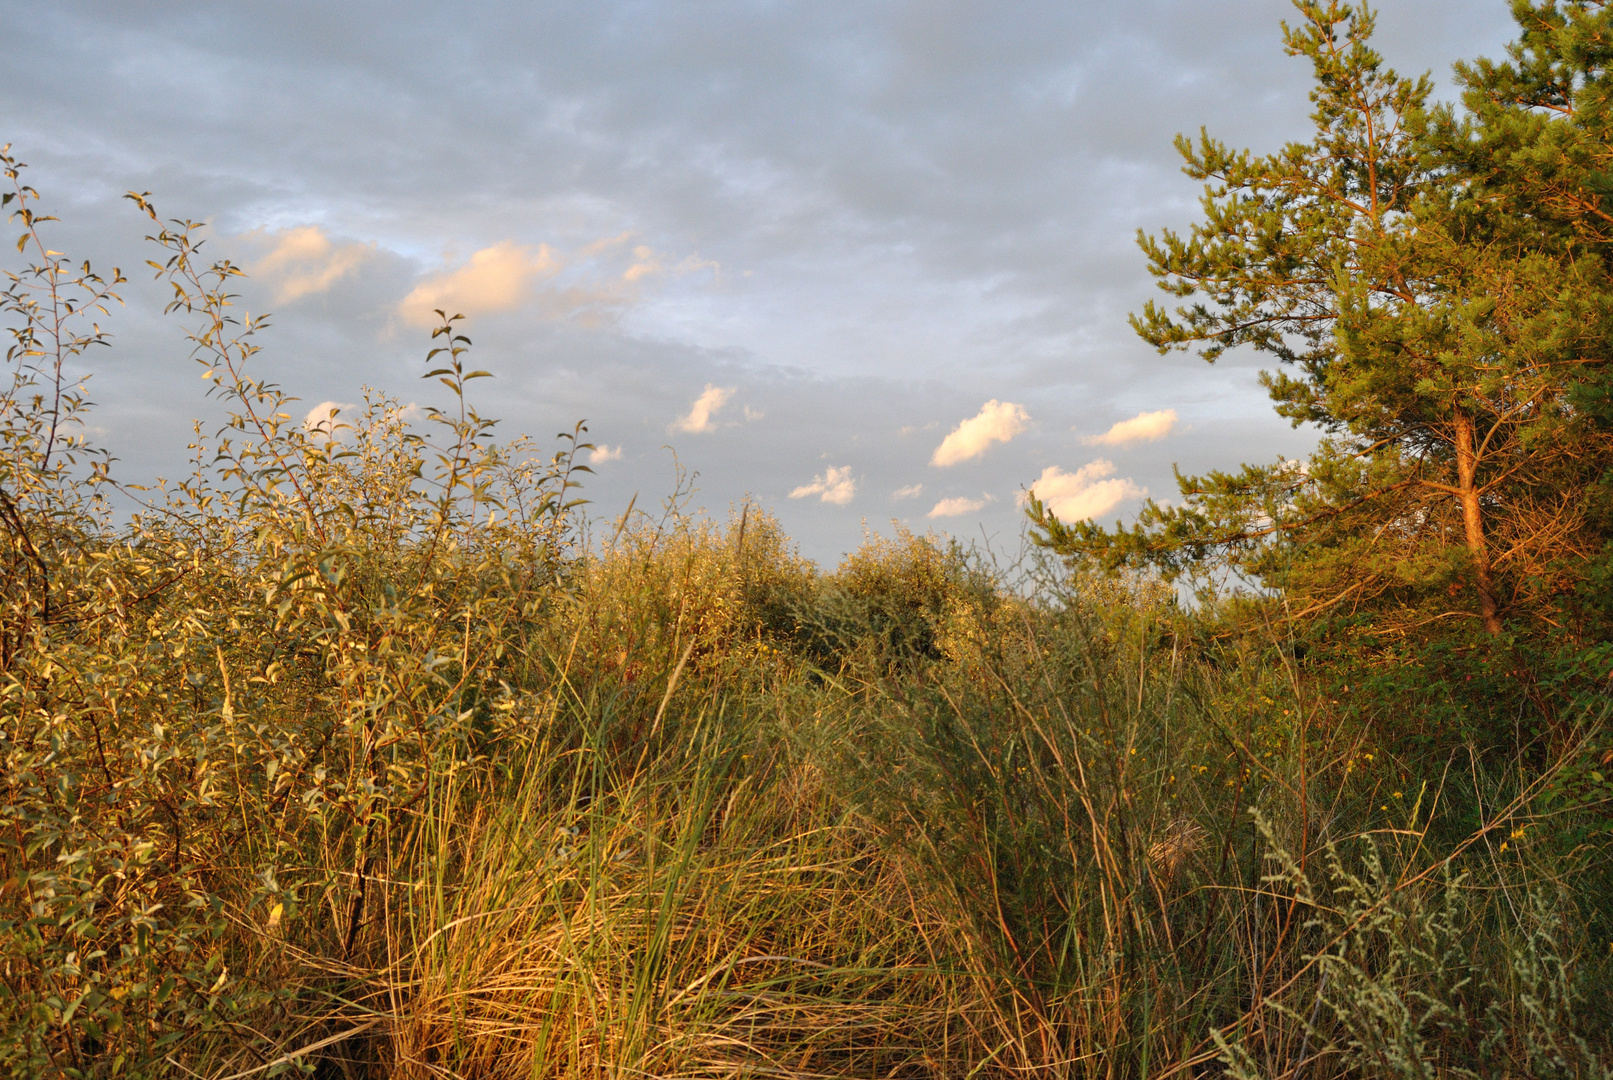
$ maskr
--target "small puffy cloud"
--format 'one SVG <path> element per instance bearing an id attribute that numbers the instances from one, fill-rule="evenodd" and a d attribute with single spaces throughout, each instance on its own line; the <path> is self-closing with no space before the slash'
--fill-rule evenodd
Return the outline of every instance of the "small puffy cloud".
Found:
<path id="1" fill-rule="evenodd" d="M 532 279 L 557 273 L 561 265 L 548 245 L 540 245 L 536 251 L 508 240 L 476 252 L 460 268 L 424 280 L 399 304 L 399 311 L 405 320 L 416 325 L 433 325 L 436 320 L 435 310 L 441 309 L 450 313 L 478 314 L 511 310 L 529 298 Z"/>
<path id="2" fill-rule="evenodd" d="M 932 456 L 932 464 L 939 466 L 950 466 L 973 458 L 985 452 L 992 443 L 1009 441 L 1028 427 L 1031 419 L 1022 405 L 994 400 L 986 402 L 977 415 L 960 423 L 939 445 Z"/>
<path id="3" fill-rule="evenodd" d="M 1115 468 L 1111 462 L 1100 459 L 1082 467 L 1073 473 L 1066 473 L 1054 465 L 1047 468 L 1029 490 L 1059 519 L 1070 522 L 1090 519 L 1107 513 L 1124 500 L 1143 497 L 1148 493 L 1127 478 L 1112 478 Z"/>
<path id="4" fill-rule="evenodd" d="M 604 237 L 589 244 L 581 249 L 581 255 L 587 257 L 609 252 L 622 247 L 634 236 L 633 232 L 629 230 L 610 237 Z"/>
<path id="5" fill-rule="evenodd" d="M 356 243 L 335 245 L 318 226 L 304 226 L 275 232 L 255 231 L 247 236 L 251 239 L 274 244 L 269 251 L 250 265 L 251 274 L 274 287 L 275 303 L 287 303 L 308 295 L 324 292 L 374 254 L 374 245 Z"/>
<path id="6" fill-rule="evenodd" d="M 655 252 L 648 246 L 640 245 L 633 248 L 633 262 L 621 275 L 623 281 L 630 283 L 635 282 L 644 277 L 657 272 L 661 269 L 661 263 Z"/>
<path id="7" fill-rule="evenodd" d="M 422 418 L 424 413 L 418 404 L 413 402 L 371 413 L 359 404 L 325 401 L 310 409 L 305 416 L 303 426 L 310 435 L 340 442 L 348 440 L 357 430 L 361 422 L 372 430 L 378 425 L 396 424 L 406 426 Z"/>
<path id="8" fill-rule="evenodd" d="M 619 445 L 613 447 L 602 443 L 591 450 L 588 457 L 588 464 L 596 465 L 621 459 L 624 449 Z"/>
<path id="9" fill-rule="evenodd" d="M 906 499 L 915 498 L 922 494 L 923 488 L 923 483 L 917 483 L 900 488 L 893 493 L 893 497 L 899 500 Z"/>
<path id="10" fill-rule="evenodd" d="M 710 270 L 714 281 L 719 280 L 722 268 L 720 263 L 714 260 L 703 259 L 695 255 L 691 255 L 682 260 L 676 267 L 677 274 L 684 275 L 693 273 L 703 270 Z"/>
<path id="11" fill-rule="evenodd" d="M 976 512 L 982 509 L 986 505 L 987 499 L 973 499 L 961 496 L 941 500 L 925 515 L 930 518 L 935 518 L 959 516 Z"/>
<path id="12" fill-rule="evenodd" d="M 310 409 L 304 418 L 304 428 L 310 434 L 330 440 L 341 440 L 344 432 L 350 432 L 354 429 L 350 421 L 344 414 L 350 414 L 358 408 L 355 404 L 330 401 L 324 401 Z"/>
<path id="13" fill-rule="evenodd" d="M 857 482 L 852 478 L 850 466 L 830 467 L 825 474 L 815 477 L 813 483 L 796 487 L 788 496 L 792 499 L 802 498 L 818 495 L 823 502 L 839 505 L 845 505 L 853 499 Z"/>
<path id="14" fill-rule="evenodd" d="M 715 416 L 723 408 L 733 395 L 735 388 L 721 388 L 708 383 L 703 392 L 693 403 L 689 412 L 670 425 L 669 431 L 685 433 L 706 433 L 715 429 Z"/>
<path id="15" fill-rule="evenodd" d="M 1166 437 L 1173 429 L 1179 417 L 1173 408 L 1151 412 L 1146 412 L 1127 420 L 1118 422 L 1102 435 L 1086 437 L 1082 441 L 1088 445 L 1119 446 L 1145 441 L 1154 441 Z"/>
<path id="16" fill-rule="evenodd" d="M 614 257 L 619 260 L 618 251 L 627 250 L 629 265 L 618 275 L 620 280 L 631 284 L 649 276 L 667 271 L 666 255 L 645 244 L 637 244 L 627 249 L 627 244 L 635 236 L 631 230 L 595 241 L 580 250 L 578 259 L 585 260 Z M 690 255 L 672 265 L 669 272 L 679 276 L 709 269 L 717 276 L 721 268 L 718 262 Z"/>
<path id="17" fill-rule="evenodd" d="M 462 266 L 424 279 L 398 306 L 403 319 L 417 325 L 435 325 L 436 310 L 473 315 L 505 311 L 527 304 L 544 319 L 577 319 L 582 325 L 596 325 L 616 319 L 657 282 L 708 268 L 716 272 L 716 264 L 691 256 L 679 262 L 673 256 L 633 240 L 633 232 L 622 232 L 564 252 L 543 244 L 534 249 L 509 240 L 475 252 Z"/>
<path id="18" fill-rule="evenodd" d="M 747 422 L 753 422 L 764 418 L 766 414 L 762 411 L 754 409 L 749 405 L 743 406 L 743 416 Z"/>

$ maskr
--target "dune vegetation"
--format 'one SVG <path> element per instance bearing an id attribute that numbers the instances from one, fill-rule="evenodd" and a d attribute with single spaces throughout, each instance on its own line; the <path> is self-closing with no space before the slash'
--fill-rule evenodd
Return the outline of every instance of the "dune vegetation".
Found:
<path id="1" fill-rule="evenodd" d="M 144 493 L 130 516 L 105 450 L 86 441 L 87 391 L 71 374 L 110 340 L 98 324 L 121 282 L 50 248 L 48 219 L 19 162 L 4 158 L 26 268 L 7 277 L 8 375 L 0 410 L 0 1063 L 14 1075 L 90 1077 L 1097 1077 L 1605 1077 L 1613 1075 L 1613 925 L 1608 638 L 1594 611 L 1606 578 L 1587 554 L 1556 608 L 1498 601 L 1508 564 L 1476 586 L 1473 566 L 1425 546 L 1376 567 L 1439 564 L 1421 580 L 1377 589 L 1381 607 L 1299 608 L 1294 597 L 1335 589 L 1351 549 L 1338 515 L 1316 536 L 1316 502 L 1271 500 L 1275 473 L 1246 477 L 1264 529 L 1298 504 L 1309 532 L 1264 548 L 1189 506 L 1117 535 L 1040 518 L 1039 546 L 1016 563 L 897 527 L 826 571 L 801 558 L 765 507 L 747 502 L 723 520 L 692 512 L 687 486 L 653 509 L 590 515 L 581 424 L 551 449 L 503 440 L 473 405 L 479 384 L 462 322 L 445 312 L 422 367 L 454 404 L 413 420 L 386 394 L 311 429 L 253 357 L 262 322 L 236 321 L 232 265 L 202 256 L 197 229 L 132 196 L 152 234 L 152 271 L 172 286 L 170 314 L 232 419 L 196 437 L 192 475 Z M 1187 591 L 1175 575 L 1220 544 L 1260 589 Z M 1428 605 L 1463 608 L 1467 620 L 1419 621 Z M 1563 471 L 1602 460 L 1551 446 Z"/>

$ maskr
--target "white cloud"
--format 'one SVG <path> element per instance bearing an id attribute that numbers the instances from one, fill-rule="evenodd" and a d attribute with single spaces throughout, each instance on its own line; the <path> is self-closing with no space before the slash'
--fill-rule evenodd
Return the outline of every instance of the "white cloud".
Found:
<path id="1" fill-rule="evenodd" d="M 350 403 L 343 403 L 332 401 L 324 401 L 310 409 L 304 418 L 304 429 L 312 435 L 321 436 L 327 439 L 342 440 L 344 432 L 351 432 L 354 428 L 348 416 L 359 407 Z"/>
<path id="2" fill-rule="evenodd" d="M 648 246 L 640 245 L 633 248 L 632 252 L 634 261 L 621 275 L 623 281 L 630 283 L 635 282 L 644 277 L 658 272 L 661 268 L 661 263 L 655 252 Z"/>
<path id="3" fill-rule="evenodd" d="M 587 245 L 581 249 L 581 253 L 584 257 L 593 256 L 620 248 L 626 244 L 635 234 L 629 229 L 613 236 L 601 238 Z"/>
<path id="4" fill-rule="evenodd" d="M 972 499 L 960 496 L 941 500 L 929 512 L 926 517 L 933 518 L 958 516 L 976 512 L 983 508 L 988 500 L 982 499 Z"/>
<path id="5" fill-rule="evenodd" d="M 668 272 L 665 253 L 657 251 L 648 245 L 638 244 L 628 249 L 629 264 L 618 276 L 621 281 L 631 284 L 653 275 Z M 597 257 L 608 257 L 623 249 L 635 235 L 631 230 L 590 243 L 580 250 L 579 257 L 585 260 Z M 720 274 L 721 266 L 715 261 L 690 254 L 670 267 L 670 272 L 677 275 L 685 275 L 703 270 L 711 270 L 715 279 Z"/>
<path id="6" fill-rule="evenodd" d="M 251 264 L 250 269 L 253 276 L 273 286 L 275 303 L 287 303 L 305 296 L 325 291 L 374 254 L 374 245 L 355 243 L 335 246 L 319 226 L 304 226 L 275 232 L 255 230 L 247 235 L 248 240 L 271 240 L 274 245 L 266 255 Z"/>
<path id="7" fill-rule="evenodd" d="M 1174 409 L 1142 413 L 1135 417 L 1115 424 L 1104 435 L 1084 437 L 1082 441 L 1088 445 L 1120 446 L 1143 441 L 1155 441 L 1165 437 L 1173 430 L 1178 418 Z"/>
<path id="8" fill-rule="evenodd" d="M 893 497 L 897 499 L 904 499 L 915 498 L 922 494 L 923 488 L 923 483 L 917 483 L 900 488 L 893 493 Z"/>
<path id="9" fill-rule="evenodd" d="M 623 449 L 620 445 L 613 447 L 606 444 L 600 444 L 592 449 L 589 454 L 588 462 L 591 466 L 617 460 L 622 457 Z"/>
<path id="10" fill-rule="evenodd" d="M 709 268 L 716 274 L 718 264 L 690 256 L 679 262 L 645 244 L 633 244 L 634 233 L 628 231 L 596 240 L 567 252 L 540 243 L 535 249 L 509 240 L 478 250 L 459 267 L 426 277 L 399 303 L 397 311 L 406 322 L 424 327 L 437 324 L 436 310 L 473 315 L 510 311 L 524 306 L 544 319 L 575 319 L 587 327 L 615 320 L 657 282 Z"/>
<path id="11" fill-rule="evenodd" d="M 691 255 L 682 260 L 675 269 L 678 274 L 688 274 L 708 269 L 712 272 L 712 278 L 714 282 L 720 280 L 721 274 L 721 264 L 715 260 L 703 259 L 695 255 Z"/>
<path id="12" fill-rule="evenodd" d="M 694 433 L 707 433 L 715 429 L 715 417 L 735 393 L 735 388 L 720 388 L 713 384 L 707 384 L 702 393 L 693 403 L 689 412 L 669 426 L 671 432 Z"/>
<path id="13" fill-rule="evenodd" d="M 855 493 L 856 481 L 852 478 L 850 466 L 830 467 L 824 475 L 816 476 L 811 484 L 799 486 L 789 493 L 789 498 L 794 499 L 818 495 L 823 502 L 839 505 L 844 505 L 852 501 Z"/>
<path id="14" fill-rule="evenodd" d="M 418 285 L 399 305 L 399 311 L 405 320 L 416 325 L 434 325 L 437 319 L 436 309 L 471 315 L 512 310 L 529 298 L 531 281 L 536 277 L 553 275 L 561 269 L 561 262 L 547 245 L 540 245 L 536 251 L 507 240 L 475 252 L 465 264 L 455 270 L 429 278 Z"/>
<path id="15" fill-rule="evenodd" d="M 939 444 L 932 457 L 932 464 L 939 466 L 950 466 L 983 454 L 994 442 L 1007 442 L 1027 428 L 1031 420 L 1022 405 L 992 400 L 987 402 L 976 416 L 962 422 Z"/>
<path id="16" fill-rule="evenodd" d="M 1128 478 L 1111 478 L 1115 468 L 1111 462 L 1100 459 L 1082 467 L 1074 473 L 1065 473 L 1055 465 L 1047 468 L 1029 490 L 1059 519 L 1070 522 L 1090 519 L 1107 513 L 1124 500 L 1146 496 L 1146 489 L 1138 487 Z"/>

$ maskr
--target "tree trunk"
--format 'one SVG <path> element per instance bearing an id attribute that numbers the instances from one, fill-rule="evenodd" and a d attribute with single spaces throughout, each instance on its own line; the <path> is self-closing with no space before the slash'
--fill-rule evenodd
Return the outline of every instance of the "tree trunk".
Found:
<path id="1" fill-rule="evenodd" d="M 1478 463 L 1476 451 L 1474 422 L 1470 416 L 1458 410 L 1455 425 L 1455 435 L 1459 498 L 1462 510 L 1466 544 L 1473 560 L 1480 611 L 1487 632 L 1497 636 L 1503 632 L 1483 527 L 1482 510 L 1478 488 L 1475 481 Z"/>

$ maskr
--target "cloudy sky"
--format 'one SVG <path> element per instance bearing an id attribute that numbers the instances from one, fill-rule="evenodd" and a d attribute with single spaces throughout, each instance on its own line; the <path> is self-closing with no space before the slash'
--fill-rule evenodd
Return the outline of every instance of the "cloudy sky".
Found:
<path id="1" fill-rule="evenodd" d="M 697 503 L 720 515 L 748 493 L 777 512 L 805 553 L 827 564 L 894 520 L 1014 549 L 1022 528 L 1015 494 L 1033 485 L 1067 516 L 1129 517 L 1145 494 L 1172 495 L 1172 464 L 1193 472 L 1304 451 L 1311 437 L 1274 417 L 1255 380 L 1256 357 L 1159 356 L 1130 335 L 1125 316 L 1154 294 L 1134 234 L 1192 221 L 1197 188 L 1179 173 L 1171 136 L 1200 128 L 1263 152 L 1306 133 L 1308 67 L 1280 50 L 1287 0 L 698 0 L 466 3 L 100 3 L 0 0 L 9 49 L 0 84 L 0 133 L 60 218 L 52 245 L 100 265 L 140 266 L 143 220 L 119 195 L 146 189 L 162 213 L 207 222 L 213 251 L 250 268 L 243 306 L 276 315 L 257 363 L 308 406 L 357 401 L 365 384 L 426 405 L 435 399 L 420 376 L 434 307 L 465 312 L 479 365 L 496 373 L 479 400 L 509 433 L 547 437 L 585 417 L 600 448 L 588 492 L 603 515 L 671 492 L 675 457 L 699 476 Z M 142 275 L 110 323 L 117 344 L 93 357 L 97 432 L 130 482 L 182 472 L 191 419 L 211 415 L 195 365 Z M 1432 71 L 1446 95 L 1453 60 L 1499 53 L 1512 34 L 1504 0 L 1389 0 L 1380 14 L 1378 47 L 1401 72 Z"/>

